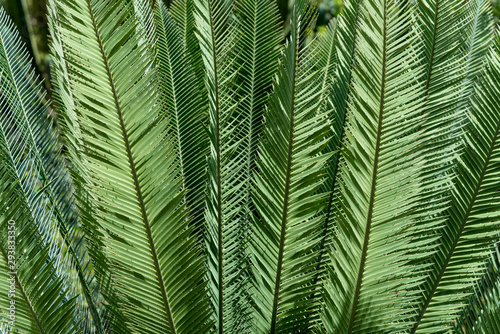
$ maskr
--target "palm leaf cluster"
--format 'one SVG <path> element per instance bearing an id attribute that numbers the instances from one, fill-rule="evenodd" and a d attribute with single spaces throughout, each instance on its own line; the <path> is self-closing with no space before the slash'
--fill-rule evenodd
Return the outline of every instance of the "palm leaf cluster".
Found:
<path id="1" fill-rule="evenodd" d="M 292 7 L 289 32 L 283 32 L 277 5 L 271 0 L 176 0 L 168 7 L 160 0 L 48 0 L 52 71 L 53 101 L 48 101 L 34 74 L 27 52 L 7 15 L 0 9 L 0 318 L 3 333 L 499 333 L 500 284 L 498 244 L 500 228 L 500 36 L 494 32 L 492 8 L 489 0 L 347 0 L 342 14 L 317 36 L 314 31 L 318 13 L 315 1 L 295 0 Z M 15 321 L 10 321 L 10 301 L 15 300 Z M 16 296 L 8 297 L 13 284 Z"/>

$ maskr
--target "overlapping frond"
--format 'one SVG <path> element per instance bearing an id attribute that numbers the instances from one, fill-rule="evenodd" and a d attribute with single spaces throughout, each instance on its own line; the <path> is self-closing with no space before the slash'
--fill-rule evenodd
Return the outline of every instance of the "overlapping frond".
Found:
<path id="1" fill-rule="evenodd" d="M 252 261 L 255 272 L 253 296 L 255 305 L 255 333 L 302 332 L 310 329 L 309 315 L 318 305 L 316 300 L 310 298 L 315 290 L 313 269 L 316 263 L 321 217 L 317 215 L 323 207 L 325 195 L 316 193 L 322 182 L 324 164 L 328 156 L 320 154 L 328 141 L 329 125 L 327 115 L 321 112 L 322 78 L 316 68 L 308 48 L 303 43 L 316 19 L 316 8 L 307 1 L 297 1 L 292 8 L 291 36 L 285 47 L 271 96 L 268 109 L 265 113 L 265 125 L 259 148 L 257 163 L 259 173 L 255 176 L 254 203 L 258 217 L 252 229 Z"/>
<path id="2" fill-rule="evenodd" d="M 346 0 L 342 12 L 335 22 L 332 22 L 324 36 L 317 42 L 323 44 L 321 56 L 322 60 L 323 84 L 325 88 L 325 96 L 322 107 L 328 114 L 331 124 L 331 138 L 323 153 L 332 153 L 327 163 L 327 177 L 319 192 L 328 193 L 328 201 L 324 210 L 323 233 L 319 251 L 316 276 L 319 281 L 325 274 L 324 262 L 328 260 L 328 251 L 331 240 L 331 230 L 335 220 L 335 211 L 338 194 L 338 180 L 339 162 L 341 158 L 340 148 L 344 138 L 344 132 L 349 91 L 351 87 L 352 70 L 354 63 L 354 55 L 356 44 L 360 7 L 363 0 Z"/>
<path id="3" fill-rule="evenodd" d="M 471 334 L 478 333 L 487 334 L 500 332 L 500 309 L 499 305 L 500 297 L 500 254 L 498 244 L 494 251 L 491 255 L 487 266 L 483 275 L 474 289 L 474 294 L 469 297 L 466 307 L 461 311 L 458 319 L 453 321 L 453 333 L 460 334 Z"/>
<path id="4" fill-rule="evenodd" d="M 232 172 L 234 181 L 232 187 L 239 189 L 232 194 L 232 204 L 238 210 L 233 219 L 236 232 L 233 249 L 234 255 L 228 264 L 228 269 L 233 275 L 230 293 L 238 302 L 232 312 L 237 314 L 239 324 L 237 327 L 247 333 L 251 324 L 250 286 L 251 271 L 249 259 L 248 244 L 251 237 L 250 226 L 252 222 L 254 209 L 251 194 L 252 182 L 259 138 L 262 132 L 263 114 L 271 87 L 273 76 L 276 72 L 282 38 L 282 32 L 277 7 L 271 0 L 241 0 L 235 2 L 235 44 L 231 57 L 235 59 L 232 66 L 237 75 L 235 82 L 238 87 L 235 93 L 239 104 L 235 112 L 234 121 L 238 123 L 239 130 L 234 133 L 239 144 L 235 149 L 231 163 L 242 168 Z"/>
<path id="5" fill-rule="evenodd" d="M 468 113 L 465 137 L 466 147 L 457 164 L 451 206 L 447 213 L 447 221 L 441 232 L 438 250 L 433 257 L 428 279 L 422 287 L 423 297 L 420 302 L 419 312 L 411 333 L 434 333 L 447 332 L 452 321 L 466 301 L 467 295 L 481 275 L 491 249 L 498 239 L 499 224 L 498 183 L 499 171 L 498 158 L 500 153 L 498 145 L 500 126 L 499 93 L 500 64 L 498 54 L 498 43 L 495 50 L 488 58 L 488 63 L 484 75 L 477 85 Z"/>
<path id="6" fill-rule="evenodd" d="M 101 286 L 111 285 L 116 295 L 105 295 L 110 307 L 117 307 L 126 317 L 126 323 L 120 323 L 120 319 L 113 319 L 114 330 L 119 332 L 136 331 L 143 333 L 189 333 L 210 328 L 208 300 L 205 296 L 204 271 L 191 230 L 188 226 L 188 211 L 183 200 L 182 179 L 174 134 L 168 119 L 161 116 L 157 85 L 152 79 L 156 76 L 150 45 L 144 42 L 143 29 L 138 29 L 136 12 L 133 3 L 125 4 L 119 1 L 90 0 L 64 1 L 56 2 L 59 15 L 59 31 L 66 57 L 70 91 L 74 99 L 76 121 L 80 126 L 78 157 L 73 160 L 74 176 L 84 198 L 78 198 L 89 240 L 94 250 L 93 259 Z M 71 131 L 65 134 L 69 141 L 76 141 Z M 88 166 L 85 170 L 81 168 L 84 162 Z"/>
<path id="7" fill-rule="evenodd" d="M 191 213 L 192 219 L 191 223 L 197 231 L 203 231 L 203 211 L 205 196 L 206 158 L 208 154 L 208 138 L 202 122 L 206 116 L 201 100 L 200 94 L 190 62 L 189 57 L 179 30 L 163 2 L 158 1 L 155 9 L 156 27 L 158 39 L 156 44 L 158 76 L 162 93 L 162 109 L 167 118 L 174 122 L 175 136 L 177 143 L 181 173 L 184 179 L 183 188 L 186 192 L 186 201 Z"/>
<path id="8" fill-rule="evenodd" d="M 65 284 L 64 288 L 69 291 L 70 296 L 78 297 L 78 307 L 75 311 L 75 317 L 85 329 L 93 329 L 99 333 L 103 331 L 100 312 L 92 295 L 92 273 L 82 262 L 86 257 L 85 244 L 81 242 L 83 235 L 80 229 L 72 192 L 71 181 L 61 156 L 61 147 L 58 134 L 53 128 L 53 123 L 48 113 L 47 105 L 42 104 L 43 94 L 36 82 L 27 51 L 22 45 L 20 38 L 12 23 L 8 20 L 2 11 L 0 39 L 0 69 L 3 73 L 2 82 L 3 113 L 1 122 L 5 132 L 6 147 L 13 163 L 12 169 L 23 169 L 22 160 L 28 154 L 33 161 L 33 172 L 40 180 L 48 211 L 52 211 L 51 219 L 38 227 L 43 244 L 51 246 L 50 258 L 56 265 L 57 272 Z M 18 172 L 18 180 L 11 182 L 18 182 L 28 199 L 29 187 L 25 187 L 21 181 L 24 173 Z M 38 203 L 30 202 L 27 207 L 38 205 Z M 53 242 L 58 239 L 62 244 Z M 18 143 L 13 139 L 17 136 Z"/>
<path id="9" fill-rule="evenodd" d="M 75 318 L 75 299 L 71 299 L 64 277 L 59 277 L 58 269 L 61 259 L 60 249 L 57 249 L 57 229 L 54 225 L 54 217 L 44 192 L 37 169 L 23 143 L 12 145 L 19 136 L 11 135 L 17 131 L 14 126 L 8 130 L 3 122 L 0 126 L 0 243 L 0 306 L 2 310 L 0 317 L 0 328 L 3 333 L 13 333 L 18 331 L 22 333 L 81 333 L 79 320 Z M 1 104 L 2 120 L 5 119 L 6 106 L 2 100 Z M 42 240 L 40 233 L 53 240 Z M 23 152 L 26 154 L 18 156 L 16 152 Z"/>
<path id="10" fill-rule="evenodd" d="M 174 0 L 169 10 L 180 31 L 183 42 L 189 56 L 191 65 L 195 74 L 200 91 L 205 93 L 205 77 L 204 66 L 199 42 L 196 33 L 195 4 L 195 0 Z"/>
<path id="11" fill-rule="evenodd" d="M 241 142 L 239 132 L 243 130 L 240 126 L 244 119 L 235 116 L 237 105 L 234 95 L 234 80 L 235 74 L 231 61 L 234 31 L 231 27 L 230 17 L 233 6 L 222 0 L 196 1 L 197 10 L 196 14 L 197 32 L 204 64 L 205 84 L 208 96 L 208 132 L 210 144 L 210 154 L 208 159 L 207 196 L 205 213 L 206 227 L 206 249 L 209 272 L 209 283 L 216 321 L 216 328 L 219 333 L 240 331 L 245 324 L 241 322 L 240 315 L 244 302 L 234 290 L 240 278 L 236 276 L 239 272 L 234 264 L 242 255 L 238 246 L 239 231 L 236 217 L 241 213 L 237 200 L 241 185 L 239 178 L 245 166 L 239 163 L 242 155 L 237 149 Z"/>
<path id="12" fill-rule="evenodd" d="M 425 118 L 422 128 L 422 150 L 426 156 L 426 163 L 422 172 L 424 190 L 421 210 L 428 213 L 422 218 L 427 222 L 432 219 L 437 227 L 444 223 L 443 212 L 448 206 L 452 174 L 450 170 L 453 166 L 455 155 L 459 152 L 461 144 L 458 138 L 462 132 L 460 118 L 464 119 L 464 109 L 459 109 L 460 101 L 460 84 L 465 78 L 461 64 L 464 60 L 460 51 L 461 43 L 460 32 L 471 23 L 468 16 L 469 12 L 467 8 L 463 9 L 463 1 L 426 0 L 418 3 L 418 28 L 421 33 L 423 50 L 422 64 L 425 68 L 425 74 L 422 79 L 425 86 L 425 106 L 422 110 L 422 114 Z M 433 234 L 434 230 L 430 229 L 424 238 Z"/>
<path id="13" fill-rule="evenodd" d="M 420 112 L 423 102 L 423 90 L 419 81 L 424 71 L 418 65 L 420 53 L 414 47 L 417 37 L 412 27 L 413 6 L 399 1 L 385 1 L 369 0 L 364 2 L 360 14 L 355 64 L 352 76 L 353 83 L 348 104 L 346 140 L 342 149 L 343 157 L 340 161 L 339 190 L 339 206 L 337 210 L 330 260 L 332 264 L 324 295 L 326 306 L 324 318 L 327 331 L 335 330 L 344 333 L 398 332 L 407 329 L 410 314 L 404 307 L 412 308 L 414 293 L 410 290 L 423 280 L 421 268 L 408 265 L 411 260 L 427 253 L 427 243 L 418 244 L 419 250 L 418 255 L 414 249 L 417 245 L 412 238 L 417 231 L 426 228 L 425 224 L 415 225 L 418 217 L 414 209 L 419 205 L 420 183 L 421 179 L 419 172 L 423 164 L 418 145 L 419 134 L 417 130 L 422 122 Z"/>

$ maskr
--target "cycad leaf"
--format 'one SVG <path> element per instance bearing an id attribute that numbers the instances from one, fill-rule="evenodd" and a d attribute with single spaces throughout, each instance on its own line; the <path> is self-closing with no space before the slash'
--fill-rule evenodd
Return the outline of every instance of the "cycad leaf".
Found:
<path id="1" fill-rule="evenodd" d="M 40 238 L 39 233 L 44 233 L 46 237 L 56 235 L 58 229 L 54 227 L 52 214 L 40 186 L 39 177 L 33 164 L 27 158 L 17 167 L 12 158 L 11 152 L 7 147 L 6 134 L 12 134 L 2 126 L 0 132 L 0 157 L 2 162 L 0 166 L 1 183 L 0 206 L 0 229 L 1 233 L 0 244 L 0 305 L 3 311 L 0 315 L 0 330 L 4 333 L 60 333 L 68 334 L 81 332 L 79 321 L 75 317 L 75 299 L 66 299 L 69 295 L 63 278 L 59 276 L 57 269 L 61 257 L 60 251 Z M 24 149 L 23 145 L 18 145 L 17 148 Z M 22 172 L 23 177 L 18 178 Z"/>
<path id="2" fill-rule="evenodd" d="M 268 109 L 265 114 L 265 123 L 257 164 L 259 173 L 255 178 L 254 204 L 258 215 L 253 231 L 251 246 L 253 255 L 252 260 L 255 270 L 255 285 L 253 293 L 256 312 L 255 333 L 295 332 L 307 331 L 309 326 L 308 315 L 318 304 L 310 297 L 314 292 L 314 274 L 311 270 L 315 263 L 319 241 L 318 229 L 321 219 L 318 215 L 324 205 L 324 195 L 316 193 L 321 183 L 324 164 L 328 156 L 319 154 L 326 144 L 329 125 L 326 115 L 320 112 L 322 83 L 309 52 L 303 43 L 315 20 L 316 8 L 307 1 L 298 1 L 293 5 L 292 30 L 290 39 L 285 47 Z"/>
<path id="3" fill-rule="evenodd" d="M 481 275 L 491 248 L 497 240 L 499 228 L 498 182 L 499 172 L 498 157 L 500 153 L 498 145 L 500 126 L 500 114 L 498 108 L 498 79 L 500 75 L 500 66 L 498 55 L 498 43 L 494 52 L 489 57 L 485 75 L 478 83 L 469 109 L 465 135 L 466 147 L 458 162 L 452 197 L 451 206 L 447 213 L 447 220 L 445 226 L 441 231 L 438 250 L 432 260 L 429 278 L 422 287 L 423 294 L 418 315 L 412 333 L 430 333 L 447 332 L 454 318 L 466 300 L 467 294 Z"/>
<path id="4" fill-rule="evenodd" d="M 22 45 L 18 34 L 2 10 L 0 21 L 2 25 L 0 35 L 0 69 L 3 73 L 2 82 L 2 93 L 5 105 L 3 109 L 2 124 L 11 136 L 19 135 L 18 140 L 22 142 L 23 148 L 17 147 L 14 139 L 6 136 L 6 149 L 10 151 L 12 161 L 16 164 L 12 168 L 21 168 L 19 159 L 25 154 L 29 154 L 34 161 L 33 168 L 44 186 L 44 196 L 53 213 L 52 226 L 48 229 L 55 235 L 42 234 L 43 241 L 48 244 L 52 242 L 51 237 L 61 238 L 65 246 L 53 245 L 53 260 L 57 258 L 57 268 L 66 281 L 66 287 L 73 296 L 81 297 L 78 305 L 89 304 L 88 308 L 81 306 L 76 310 L 75 317 L 79 318 L 84 328 L 93 328 L 99 333 L 103 332 L 100 313 L 95 304 L 91 286 L 92 278 L 91 270 L 81 265 L 81 260 L 86 257 L 85 245 L 80 242 L 83 236 L 79 226 L 73 198 L 71 182 L 63 160 L 60 155 L 61 149 L 58 137 L 48 113 L 47 107 L 42 104 L 43 93 L 34 81 L 34 75 L 26 50 Z M 40 231 L 47 227 L 40 226 Z M 27 187 L 22 189 L 27 192 Z"/>
<path id="5" fill-rule="evenodd" d="M 234 72 L 230 57 L 234 31 L 230 26 L 231 5 L 222 0 L 196 1 L 197 11 L 196 15 L 197 29 L 205 70 L 205 84 L 208 95 L 208 131 L 210 143 L 210 154 L 208 160 L 208 179 L 205 217 L 206 221 L 206 249 L 208 260 L 209 276 L 211 296 L 217 322 L 216 327 L 219 333 L 240 331 L 240 314 L 244 300 L 240 300 L 234 290 L 238 283 L 236 262 L 243 254 L 237 245 L 239 230 L 237 218 L 240 213 L 239 202 L 235 199 L 239 198 L 242 190 L 239 178 L 245 165 L 239 163 L 242 155 L 237 149 L 241 142 L 239 132 L 243 131 L 239 124 L 245 122 L 244 118 L 234 116 L 237 105 L 234 98 Z"/>
<path id="6" fill-rule="evenodd" d="M 461 311 L 458 319 L 453 321 L 453 333 L 460 334 L 473 334 L 477 333 L 486 334 L 500 332 L 500 309 L 499 305 L 500 297 L 500 250 L 497 245 L 494 252 L 491 255 L 485 271 L 481 279 L 474 289 L 474 294 L 469 297 L 466 307 Z"/>
<path id="7" fill-rule="evenodd" d="M 195 0 L 174 0 L 169 10 L 178 27 L 185 47 L 189 56 L 191 66 L 192 66 L 200 91 L 205 92 L 205 74 L 203 60 L 202 58 L 200 45 L 196 33 L 196 22 L 195 15 L 196 9 Z M 205 95 L 203 95 L 205 101 Z"/>
<path id="8" fill-rule="evenodd" d="M 156 76 L 150 47 L 137 27 L 137 17 L 132 4 L 124 5 L 118 1 L 69 1 L 59 1 L 61 17 L 61 36 L 69 59 L 70 87 L 76 102 L 76 113 L 82 134 L 80 152 L 89 167 L 82 183 L 89 198 L 79 200 L 87 226 L 90 230 L 93 246 L 102 250 L 101 257 L 93 259 L 101 277 L 101 285 L 108 274 L 102 270 L 111 269 L 111 282 L 120 300 L 109 300 L 111 305 L 118 305 L 127 317 L 127 324 L 115 324 L 119 329 L 125 325 L 132 331 L 144 333 L 189 333 L 210 327 L 208 301 L 203 282 L 204 270 L 188 224 L 188 211 L 183 203 L 182 180 L 171 122 L 166 118 L 159 118 L 158 89 L 152 80 Z M 75 165 L 82 164 L 77 158 Z"/>
<path id="9" fill-rule="evenodd" d="M 336 22 L 332 22 L 326 33 L 317 42 L 321 45 L 320 62 L 323 74 L 323 85 L 325 89 L 325 96 L 322 107 L 328 114 L 332 127 L 331 139 L 323 152 L 332 154 L 327 164 L 327 178 L 320 189 L 321 193 L 328 193 L 328 201 L 324 211 L 323 233 L 319 251 L 316 278 L 320 279 L 325 275 L 324 261 L 328 261 L 328 251 L 331 240 L 331 231 L 334 221 L 336 203 L 338 196 L 338 174 L 341 156 L 340 149 L 341 145 L 344 140 L 344 132 L 349 91 L 351 87 L 351 75 L 354 62 L 354 55 L 356 44 L 359 15 L 361 0 L 346 0 L 343 10 Z"/>
<path id="10" fill-rule="evenodd" d="M 415 222 L 419 218 L 413 210 L 419 205 L 420 181 L 419 171 L 423 163 L 418 150 L 418 128 L 423 120 L 419 116 L 422 105 L 422 88 L 418 81 L 422 74 L 422 68 L 416 65 L 419 54 L 413 47 L 417 39 L 412 27 L 413 6 L 397 1 L 368 0 L 363 3 L 358 31 L 359 36 L 353 73 L 346 132 L 346 141 L 342 150 L 339 180 L 339 207 L 336 213 L 331 260 L 330 280 L 325 287 L 325 323 L 327 330 L 336 330 L 342 333 L 398 332 L 407 329 L 409 314 L 403 307 L 412 307 L 414 293 L 407 291 L 422 281 L 423 276 L 418 267 L 410 267 L 407 262 L 426 253 L 427 243 L 419 245 L 420 254 L 415 254 L 412 234 L 426 226 L 416 226 Z"/>
<path id="11" fill-rule="evenodd" d="M 235 12 L 237 20 L 233 67 L 237 73 L 236 81 L 239 88 L 236 93 L 239 103 L 235 117 L 240 130 L 235 133 L 240 144 L 236 149 L 232 163 L 243 166 L 233 177 L 236 182 L 232 185 L 239 190 L 233 193 L 232 204 L 240 210 L 234 218 L 236 228 L 234 247 L 235 257 L 231 258 L 228 269 L 234 277 L 234 287 L 230 290 L 235 300 L 239 300 L 232 312 L 237 314 L 235 327 L 244 332 L 248 332 L 251 325 L 251 309 L 249 296 L 251 271 L 248 254 L 248 244 L 251 234 L 249 229 L 253 216 L 254 209 L 251 196 L 252 175 L 256 167 L 255 163 L 258 141 L 262 131 L 263 114 L 271 87 L 273 76 L 276 72 L 279 58 L 282 34 L 277 7 L 271 0 L 240 0 L 235 2 Z"/>
<path id="12" fill-rule="evenodd" d="M 158 39 L 156 47 L 158 72 L 163 99 L 162 104 L 165 114 L 173 123 L 175 129 L 180 160 L 181 172 L 185 181 L 182 188 L 186 190 L 186 201 L 191 210 L 192 222 L 196 230 L 201 230 L 203 226 L 203 214 L 206 167 L 206 161 L 208 142 L 208 138 L 202 124 L 204 115 L 201 103 L 200 94 L 181 35 L 174 21 L 168 12 L 165 5 L 161 1 L 156 4 L 155 14 Z"/>

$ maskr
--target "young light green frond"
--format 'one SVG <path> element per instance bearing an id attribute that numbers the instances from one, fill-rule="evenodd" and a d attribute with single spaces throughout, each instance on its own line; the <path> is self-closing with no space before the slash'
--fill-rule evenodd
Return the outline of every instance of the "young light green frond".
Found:
<path id="1" fill-rule="evenodd" d="M 500 121 L 499 100 L 500 59 L 499 55 L 500 47 L 498 40 L 494 51 L 488 57 L 488 62 L 483 76 L 478 83 L 469 110 L 466 128 L 466 146 L 457 166 L 451 205 L 448 211 L 446 224 L 440 233 L 439 247 L 432 260 L 428 279 L 422 287 L 422 295 L 418 314 L 411 333 L 430 333 L 447 332 L 452 321 L 466 301 L 467 295 L 481 275 L 491 249 L 498 239 L 500 210 L 498 194 L 499 160 L 500 155 L 499 144 Z"/>
<path id="2" fill-rule="evenodd" d="M 500 309 L 499 305 L 500 297 L 500 251 L 497 244 L 494 251 L 491 255 L 483 275 L 474 288 L 474 294 L 469 297 L 467 304 L 460 313 L 460 317 L 452 323 L 453 327 L 453 333 L 458 334 L 475 334 L 479 333 L 484 334 L 495 333 L 500 332 Z"/>
<path id="3" fill-rule="evenodd" d="M 156 45 L 158 73 L 162 95 L 162 105 L 163 111 L 172 122 L 177 142 L 181 173 L 184 179 L 183 188 L 186 192 L 186 200 L 192 216 L 192 224 L 196 231 L 204 231 L 204 220 L 203 213 L 205 193 L 206 159 L 208 152 L 208 137 L 203 126 L 205 116 L 200 94 L 180 32 L 163 2 L 159 1 L 156 5 L 155 14 L 158 39 Z"/>
<path id="4" fill-rule="evenodd" d="M 205 297 L 204 270 L 192 232 L 188 225 L 188 211 L 183 201 L 182 181 L 174 132 L 168 119 L 159 117 L 158 88 L 152 79 L 156 77 L 151 50 L 138 27 L 133 4 L 124 5 L 120 2 L 77 0 L 58 1 L 61 37 L 67 56 L 71 92 L 75 100 L 75 111 L 82 135 L 80 153 L 83 159 L 75 161 L 76 167 L 84 161 L 88 166 L 88 173 L 79 180 L 87 198 L 79 198 L 80 209 L 93 247 L 100 250 L 94 254 L 102 257 L 93 258 L 101 285 L 111 284 L 117 296 L 105 295 L 111 307 L 119 307 L 122 313 L 127 315 L 127 323 L 112 322 L 118 333 L 127 330 L 145 333 L 190 333 L 210 327 L 208 298 Z M 74 177 L 79 178 L 77 167 Z M 111 273 L 101 271 L 111 268 Z"/>
<path id="5" fill-rule="evenodd" d="M 420 181 L 419 171 L 423 164 L 418 145 L 419 134 L 417 130 L 422 122 L 420 115 L 423 91 L 419 81 L 423 71 L 418 65 L 420 53 L 413 48 L 418 37 L 411 28 L 414 11 L 413 7 L 396 0 L 367 0 L 363 4 L 360 14 L 357 43 L 353 73 L 345 141 L 340 162 L 339 187 L 339 206 L 337 210 L 330 260 L 332 264 L 329 280 L 325 280 L 325 299 L 326 305 L 323 318 L 327 329 L 349 334 L 356 333 L 400 332 L 408 329 L 408 319 L 412 313 L 404 308 L 412 308 L 415 293 L 410 290 L 423 280 L 421 268 L 408 266 L 408 262 L 426 252 L 426 243 L 420 244 L 418 254 L 414 249 L 413 234 L 426 227 L 415 225 L 418 217 L 413 210 L 419 205 Z"/>
<path id="6" fill-rule="evenodd" d="M 22 168 L 17 160 L 27 154 L 34 160 L 33 170 L 40 178 L 48 205 L 53 212 L 52 220 L 49 226 L 38 226 L 45 243 L 50 244 L 56 236 L 63 241 L 63 245 L 52 245 L 54 260 L 57 264 L 57 269 L 71 295 L 85 300 L 91 306 L 87 308 L 81 307 L 75 310 L 75 317 L 80 319 L 83 328 L 95 328 L 97 333 L 102 333 L 101 316 L 95 304 L 91 286 L 92 278 L 91 272 L 80 263 L 86 254 L 85 246 L 81 241 L 83 237 L 78 221 L 73 198 L 71 181 L 61 156 L 60 139 L 55 131 L 46 106 L 42 102 L 43 94 L 40 87 L 36 83 L 27 50 L 22 46 L 20 38 L 13 25 L 2 10 L 0 14 L 0 70 L 3 74 L 1 95 L 4 101 L 2 120 L 3 129 L 12 129 L 18 136 L 17 140 L 22 142 L 23 150 L 19 150 L 15 141 L 6 141 L 6 147 L 11 153 L 15 165 L 11 168 Z M 55 235 L 41 233 L 47 228 Z M 7 135 L 5 140 L 11 140 Z M 22 173 L 17 176 L 22 179 Z M 82 305 L 83 300 L 77 304 Z"/>
<path id="7" fill-rule="evenodd" d="M 182 39 L 190 59 L 191 65 L 195 74 L 199 88 L 203 93 L 205 90 L 205 77 L 204 66 L 198 39 L 196 35 L 195 0 L 174 0 L 169 10 L 173 18 L 177 24 L 181 33 Z"/>
<path id="8" fill-rule="evenodd" d="M 322 218 L 317 216 L 323 207 L 325 195 L 316 193 L 322 182 L 324 164 L 328 156 L 320 154 L 328 139 L 329 123 L 325 114 L 321 112 L 322 77 L 315 69 L 314 59 L 310 57 L 309 49 L 301 43 L 310 31 L 312 19 L 316 13 L 316 8 L 307 1 L 297 1 L 293 7 L 291 38 L 285 47 L 265 117 L 264 131 L 261 139 L 257 164 L 259 172 L 255 177 L 254 194 L 254 203 L 258 216 L 252 230 L 252 261 L 255 273 L 253 294 L 255 307 L 255 333 L 274 333 L 307 332 L 311 327 L 309 313 L 318 306 L 317 301 L 309 297 L 315 292 L 313 271 L 319 242 L 319 226 Z"/>

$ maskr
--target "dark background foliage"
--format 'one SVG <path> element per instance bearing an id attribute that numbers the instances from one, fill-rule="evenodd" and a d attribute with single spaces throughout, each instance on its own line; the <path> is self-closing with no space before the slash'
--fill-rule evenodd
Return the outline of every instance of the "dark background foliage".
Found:
<path id="1" fill-rule="evenodd" d="M 39 75 L 44 79 L 44 83 L 50 96 L 50 58 L 47 38 L 48 30 L 46 19 L 46 0 L 0 0 L 0 4 L 4 7 L 17 26 L 25 43 L 26 43 L 31 54 Z M 342 8 L 342 0 L 318 0 L 319 15 L 317 25 L 317 31 L 324 29 L 330 20 L 338 14 Z M 290 3 L 294 0 L 276 0 L 282 17 L 285 23 L 285 31 L 286 33 L 290 12 Z M 498 21 L 500 17 L 500 0 L 492 0 L 494 11 Z M 164 0 L 168 6 L 174 0 Z"/>

